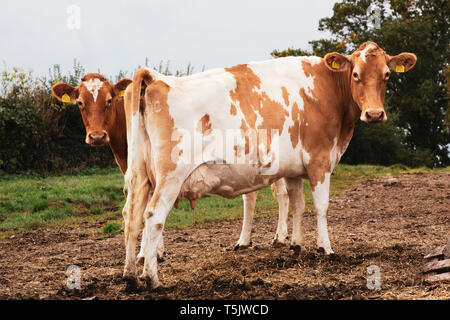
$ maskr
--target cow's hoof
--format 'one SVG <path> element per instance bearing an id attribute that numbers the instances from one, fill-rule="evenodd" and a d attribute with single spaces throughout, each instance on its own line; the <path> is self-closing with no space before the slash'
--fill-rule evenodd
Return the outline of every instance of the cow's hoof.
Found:
<path id="1" fill-rule="evenodd" d="M 238 244 L 234 246 L 234 251 L 244 250 L 250 248 L 248 247 L 252 247 L 252 242 L 251 242 L 247 245 L 242 245 Z"/>
<path id="2" fill-rule="evenodd" d="M 334 253 L 331 253 L 327 256 L 329 260 L 333 261 L 337 261 L 337 262 L 341 261 L 341 259 L 339 255 Z"/>
<path id="3" fill-rule="evenodd" d="M 294 252 L 294 256 L 298 256 L 300 254 L 301 250 L 301 246 L 299 245 L 290 245 L 290 250 L 293 250 Z"/>
<path id="4" fill-rule="evenodd" d="M 279 240 L 278 239 L 274 239 L 272 243 L 272 245 L 274 248 L 278 248 L 283 247 L 287 245 L 287 243 Z"/>
<path id="5" fill-rule="evenodd" d="M 158 262 L 160 262 L 164 261 L 165 251 L 159 251 L 158 250 L 157 255 Z"/>
<path id="6" fill-rule="evenodd" d="M 333 254 L 335 253 L 330 249 L 328 249 L 328 250 L 322 247 L 318 247 L 320 248 L 317 248 L 317 252 L 329 256 Z"/>
<path id="7" fill-rule="evenodd" d="M 134 292 L 138 290 L 139 285 L 138 281 L 136 277 L 126 276 L 128 277 L 124 277 L 125 285 L 126 283 L 125 291 L 128 292 Z"/>
<path id="8" fill-rule="evenodd" d="M 139 275 L 139 279 L 147 288 L 148 289 L 153 290 L 157 289 L 160 285 L 159 280 L 157 279 L 151 279 L 148 275 L 144 275 L 144 274 L 140 276 Z"/>

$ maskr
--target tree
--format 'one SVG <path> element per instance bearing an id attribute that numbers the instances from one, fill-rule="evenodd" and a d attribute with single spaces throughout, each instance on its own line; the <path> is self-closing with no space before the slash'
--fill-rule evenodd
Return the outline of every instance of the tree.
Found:
<path id="1" fill-rule="evenodd" d="M 281 51 L 273 50 L 272 55 L 277 57 L 289 55 L 315 55 L 322 56 L 328 52 L 334 51 L 349 54 L 365 41 L 375 41 L 389 54 L 394 55 L 404 51 L 414 52 L 418 58 L 416 66 L 406 76 L 393 73 L 387 88 L 386 99 L 386 108 L 391 116 L 391 123 L 369 128 L 358 122 L 355 135 L 343 160 L 358 162 L 358 157 L 365 162 L 380 162 L 379 158 L 368 159 L 357 155 L 364 155 L 368 144 L 379 147 L 387 143 L 393 143 L 392 139 L 378 140 L 379 134 L 369 135 L 369 130 L 388 130 L 394 135 L 398 151 L 388 159 L 381 160 L 382 164 L 393 162 L 401 162 L 411 165 L 450 166 L 449 91 L 450 68 L 449 64 L 450 50 L 449 42 L 450 12 L 450 2 L 446 0 L 392 0 L 388 1 L 378 0 L 373 1 L 363 0 L 344 0 L 333 5 L 333 17 L 322 18 L 319 23 L 319 30 L 332 32 L 331 38 L 310 41 L 312 50 L 290 49 Z M 381 152 L 387 152 L 384 147 Z"/>

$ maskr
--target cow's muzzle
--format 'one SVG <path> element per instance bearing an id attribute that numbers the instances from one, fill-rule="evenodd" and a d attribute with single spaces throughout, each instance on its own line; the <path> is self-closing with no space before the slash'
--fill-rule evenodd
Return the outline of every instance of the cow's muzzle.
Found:
<path id="1" fill-rule="evenodd" d="M 363 112 L 362 113 L 360 119 L 365 122 L 370 123 L 374 123 L 383 122 L 387 120 L 386 112 L 382 109 L 368 109 Z"/>
<path id="2" fill-rule="evenodd" d="M 106 131 L 100 131 L 96 132 L 89 132 L 87 135 L 86 139 L 86 143 L 91 145 L 92 146 L 103 146 L 104 144 L 109 142 L 109 137 Z"/>

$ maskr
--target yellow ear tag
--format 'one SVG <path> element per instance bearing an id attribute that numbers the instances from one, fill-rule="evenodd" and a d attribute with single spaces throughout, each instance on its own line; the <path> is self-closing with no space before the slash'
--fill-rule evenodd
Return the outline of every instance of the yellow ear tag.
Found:
<path id="1" fill-rule="evenodd" d="M 120 97 L 123 97 L 125 93 L 125 90 L 121 90 L 119 94 Z"/>
<path id="2" fill-rule="evenodd" d="M 340 68 L 340 64 L 338 62 L 334 61 L 332 63 L 332 68 L 335 69 L 339 69 Z"/>
<path id="3" fill-rule="evenodd" d="M 405 72 L 405 68 L 404 65 L 397 65 L 395 71 L 399 73 L 401 73 Z"/>
<path id="4" fill-rule="evenodd" d="M 62 102 L 65 103 L 70 103 L 71 100 L 69 95 L 68 94 L 64 94 L 61 99 Z"/>

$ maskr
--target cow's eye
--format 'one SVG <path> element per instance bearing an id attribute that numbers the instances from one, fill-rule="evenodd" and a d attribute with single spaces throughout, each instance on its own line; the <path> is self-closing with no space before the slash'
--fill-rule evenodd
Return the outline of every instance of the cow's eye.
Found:
<path id="1" fill-rule="evenodd" d="M 386 72 L 385 74 L 385 78 L 386 80 L 389 79 L 390 75 L 390 72 Z"/>
<path id="2" fill-rule="evenodd" d="M 80 108 L 83 106 L 83 102 L 82 101 L 78 101 L 77 103 Z"/>
<path id="3" fill-rule="evenodd" d="M 359 76 L 357 72 L 353 72 L 353 77 L 355 81 L 358 81 L 359 80 Z"/>
<path id="4" fill-rule="evenodd" d="M 107 104 L 110 105 L 112 103 L 112 99 L 111 98 L 107 100 Z"/>

